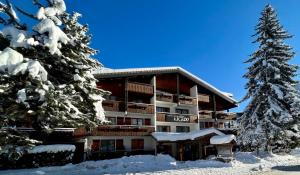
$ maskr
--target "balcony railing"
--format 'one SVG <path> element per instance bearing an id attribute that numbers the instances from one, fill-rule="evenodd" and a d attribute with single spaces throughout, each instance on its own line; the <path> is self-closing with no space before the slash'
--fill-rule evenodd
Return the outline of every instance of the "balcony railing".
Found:
<path id="1" fill-rule="evenodd" d="M 210 102 L 210 98 L 209 95 L 203 94 L 198 94 L 198 100 L 199 102 L 208 103 Z"/>
<path id="2" fill-rule="evenodd" d="M 111 100 L 106 100 L 102 102 L 103 109 L 106 111 L 124 111 L 124 102 Z"/>
<path id="3" fill-rule="evenodd" d="M 139 83 L 133 82 L 128 82 L 128 86 L 127 87 L 129 92 L 132 92 L 146 94 L 153 95 L 153 91 L 154 93 L 153 89 L 154 89 L 152 85 L 148 84 Z"/>
<path id="4" fill-rule="evenodd" d="M 161 101 L 169 102 L 173 102 L 174 101 L 173 98 L 173 94 L 168 93 L 159 91 L 157 91 L 156 96 L 156 100 Z"/>
<path id="5" fill-rule="evenodd" d="M 180 95 L 178 98 L 178 102 L 179 104 L 190 105 L 197 105 L 197 98 L 189 96 Z"/>
<path id="6" fill-rule="evenodd" d="M 154 106 L 153 104 L 137 103 L 129 102 L 128 105 L 127 111 L 130 112 L 134 113 L 149 114 L 154 114 Z"/>
<path id="7" fill-rule="evenodd" d="M 155 131 L 155 127 L 153 126 L 149 126 L 141 125 L 143 126 L 135 125 L 102 125 L 104 126 L 99 126 L 93 130 L 91 131 L 87 131 L 87 130 L 83 128 L 79 128 L 74 131 L 73 136 L 75 137 L 94 136 L 141 136 L 150 135 L 150 133 Z"/>
<path id="8" fill-rule="evenodd" d="M 197 115 L 190 114 L 186 114 L 170 113 L 157 113 L 157 117 L 156 115 L 157 121 L 166 122 L 177 122 L 192 123 L 196 123 L 198 122 L 197 117 Z"/>
<path id="9" fill-rule="evenodd" d="M 232 120 L 236 119 L 236 114 L 234 113 L 225 112 L 221 111 L 217 111 L 216 114 L 217 119 Z M 199 118 L 202 119 L 208 119 L 213 118 L 213 111 L 199 111 Z"/>

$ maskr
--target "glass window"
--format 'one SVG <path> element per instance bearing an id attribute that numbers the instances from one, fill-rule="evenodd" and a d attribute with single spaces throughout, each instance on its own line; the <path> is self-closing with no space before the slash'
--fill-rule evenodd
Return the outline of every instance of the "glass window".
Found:
<path id="1" fill-rule="evenodd" d="M 157 112 L 164 112 L 169 113 L 170 112 L 170 108 L 164 107 L 156 107 Z"/>
<path id="2" fill-rule="evenodd" d="M 143 124 L 143 119 L 139 118 L 134 118 L 133 117 L 132 122 L 131 124 L 134 125 L 142 126 Z"/>
<path id="3" fill-rule="evenodd" d="M 123 145 L 123 140 L 121 139 L 117 139 L 116 142 L 116 150 L 125 150 L 124 143 Z"/>
<path id="4" fill-rule="evenodd" d="M 200 122 L 200 129 L 206 128 L 205 127 L 205 122 Z"/>
<path id="5" fill-rule="evenodd" d="M 189 110 L 187 109 L 178 109 L 177 107 L 176 112 L 176 113 L 183 114 L 189 114 Z"/>
<path id="6" fill-rule="evenodd" d="M 188 126 L 176 126 L 176 132 L 190 132 L 190 127 Z"/>
<path id="7" fill-rule="evenodd" d="M 170 126 L 157 126 L 157 132 L 170 132 Z"/>
<path id="8" fill-rule="evenodd" d="M 101 140 L 100 144 L 101 143 L 100 151 L 101 150 L 103 152 L 114 152 L 115 150 L 115 140 Z"/>

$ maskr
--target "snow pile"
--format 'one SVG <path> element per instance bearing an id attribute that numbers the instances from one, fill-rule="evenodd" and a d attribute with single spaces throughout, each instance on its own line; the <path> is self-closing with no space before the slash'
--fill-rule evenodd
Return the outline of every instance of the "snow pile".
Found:
<path id="1" fill-rule="evenodd" d="M 210 139 L 210 143 L 213 144 L 217 144 L 215 145 L 220 144 L 225 144 L 229 143 L 233 141 L 236 141 L 236 137 L 232 134 L 228 135 L 224 135 L 218 136 L 219 135 L 211 137 Z"/>
<path id="2" fill-rule="evenodd" d="M 48 36 L 43 38 L 43 40 L 44 46 L 48 47 L 51 54 L 56 54 L 61 55 L 61 53 L 59 49 L 61 48 L 61 43 L 66 44 L 69 40 L 69 39 L 63 31 L 57 26 L 54 23 L 51 19 L 45 18 L 47 19 L 43 19 L 39 24 L 34 27 L 34 31 L 35 30 L 41 34 L 47 34 Z"/>
<path id="3" fill-rule="evenodd" d="M 168 155 L 162 155 L 160 154 L 156 156 L 150 155 L 140 155 L 108 160 L 92 161 L 83 162 L 79 164 L 70 164 L 59 167 L 44 167 L 36 169 L 30 169 L 12 170 L 0 171 L 0 174 L 12 175 L 23 174 L 38 174 L 57 175 L 63 174 L 66 175 L 76 174 L 87 175 L 110 174 L 161 174 L 196 175 L 206 175 L 210 174 L 217 175 L 232 174 L 230 175 L 262 174 L 268 171 L 275 166 L 285 166 L 300 165 L 300 154 L 294 155 L 293 153 L 285 155 L 270 155 L 258 156 L 254 153 L 246 152 L 238 152 L 236 155 L 236 159 L 230 163 L 225 163 L 214 160 L 202 160 L 192 161 L 178 162 Z M 294 152 L 299 152 L 299 150 L 294 150 Z"/>
<path id="4" fill-rule="evenodd" d="M 67 151 L 73 151 L 71 152 L 75 151 L 75 147 L 74 145 L 64 144 L 55 144 L 53 145 L 42 145 L 36 146 L 29 150 L 28 149 L 28 153 L 34 154 L 35 153 L 40 153 L 44 152 L 51 153 L 55 153 Z"/>
<path id="5" fill-rule="evenodd" d="M 10 40 L 10 46 L 13 47 L 21 47 L 28 48 L 30 46 L 34 46 L 39 44 L 39 42 L 34 40 L 35 39 L 31 37 L 27 38 L 27 34 L 26 31 L 20 30 L 12 26 L 7 26 L 9 27 L 5 27 L 1 32 L 4 37 Z"/>
<path id="6" fill-rule="evenodd" d="M 171 141 L 188 140 L 193 140 L 196 138 L 204 136 L 209 134 L 213 134 L 213 133 L 217 135 L 224 136 L 225 134 L 221 132 L 214 128 L 207 128 L 209 129 L 204 129 L 190 132 L 186 133 L 181 133 L 163 132 L 153 132 L 152 135 L 155 139 L 155 140 L 160 141 Z"/>
<path id="7" fill-rule="evenodd" d="M 8 74 L 15 75 L 20 74 L 18 73 L 25 74 L 27 71 L 31 77 L 42 81 L 47 81 L 47 76 L 48 74 L 44 67 L 37 61 L 36 60 L 32 60 L 25 58 L 23 58 L 23 55 L 16 51 L 8 47 L 1 52 L 0 53 L 0 72 L 7 72 Z"/>

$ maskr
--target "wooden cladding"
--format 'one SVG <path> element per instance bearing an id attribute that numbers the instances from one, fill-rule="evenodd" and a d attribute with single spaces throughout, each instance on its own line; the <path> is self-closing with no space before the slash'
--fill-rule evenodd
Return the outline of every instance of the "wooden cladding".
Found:
<path id="1" fill-rule="evenodd" d="M 121 104 L 122 103 L 118 101 L 106 100 L 102 102 L 103 109 L 106 111 L 120 111 L 121 109 L 120 110 Z"/>
<path id="2" fill-rule="evenodd" d="M 197 105 L 197 98 L 188 96 L 179 96 L 178 101 L 179 104 L 192 105 Z"/>
<path id="3" fill-rule="evenodd" d="M 99 126 L 99 127 L 94 129 L 91 131 L 87 131 L 86 129 L 82 128 L 77 128 L 73 134 L 74 137 L 96 136 L 146 136 L 150 135 L 150 133 L 155 131 L 155 127 L 153 126 L 137 126 L 129 125 L 117 126 L 119 125 L 112 126 L 107 125 L 103 126 Z"/>
<path id="4" fill-rule="evenodd" d="M 236 118 L 236 114 L 234 113 L 223 112 L 217 111 L 216 114 L 217 119 L 232 120 Z M 199 118 L 204 119 L 208 119 L 213 118 L 213 111 L 207 111 L 203 110 L 205 111 L 199 111 Z"/>
<path id="5" fill-rule="evenodd" d="M 198 122 L 197 115 L 189 115 L 191 114 L 187 115 L 179 114 L 161 113 L 157 113 L 156 117 L 157 121 L 166 122 L 177 122 L 192 123 L 196 123 Z"/>
<path id="6" fill-rule="evenodd" d="M 209 95 L 203 94 L 198 94 L 198 100 L 199 102 L 208 103 L 210 102 L 210 98 Z"/>
<path id="7" fill-rule="evenodd" d="M 153 89 L 154 89 L 152 85 L 148 84 L 138 83 L 132 82 L 128 82 L 127 86 L 127 90 L 130 92 L 140 93 L 145 94 L 153 95 L 154 91 Z"/>
<path id="8" fill-rule="evenodd" d="M 173 102 L 174 101 L 173 98 L 173 94 L 163 92 L 159 92 L 159 90 L 156 95 L 156 100 L 161 101 L 169 102 Z"/>
<path id="9" fill-rule="evenodd" d="M 134 113 L 149 114 L 154 114 L 154 105 L 150 104 L 138 103 L 130 103 L 132 102 L 128 103 L 127 111 L 130 112 Z"/>
<path id="10" fill-rule="evenodd" d="M 127 111 L 130 112 L 134 113 L 149 114 L 154 114 L 154 105 L 150 104 L 140 103 L 129 102 L 127 105 Z M 125 111 L 125 104 L 124 102 L 108 100 L 104 100 L 102 104 L 104 110 L 107 111 L 117 111 L 117 112 L 121 111 Z"/>

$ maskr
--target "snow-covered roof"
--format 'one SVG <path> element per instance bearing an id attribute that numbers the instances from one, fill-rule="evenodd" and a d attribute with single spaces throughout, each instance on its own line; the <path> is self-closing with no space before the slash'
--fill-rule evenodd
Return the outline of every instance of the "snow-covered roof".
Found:
<path id="1" fill-rule="evenodd" d="M 209 129 L 204 129 L 190 132 L 186 133 L 182 133 L 164 132 L 153 132 L 152 135 L 156 141 L 171 141 L 169 142 L 175 141 L 192 140 L 193 140 L 200 137 L 211 134 L 215 134 L 220 136 L 224 136 L 225 134 L 214 128 L 207 128 Z"/>
<path id="2" fill-rule="evenodd" d="M 225 144 L 229 143 L 233 141 L 236 141 L 236 137 L 232 134 L 228 135 L 217 135 L 210 138 L 210 143 L 215 145 L 220 144 Z"/>
<path id="3" fill-rule="evenodd" d="M 224 99 L 236 105 L 237 105 L 237 101 L 230 96 L 228 94 L 221 91 L 207 82 L 194 75 L 191 73 L 180 67 L 153 67 L 151 68 L 135 68 L 121 69 L 117 69 L 101 68 L 93 72 L 93 73 L 96 78 L 100 78 L 117 77 L 123 76 L 144 75 L 154 74 L 169 73 L 179 73 L 187 77 L 198 84 L 218 95 Z"/>

